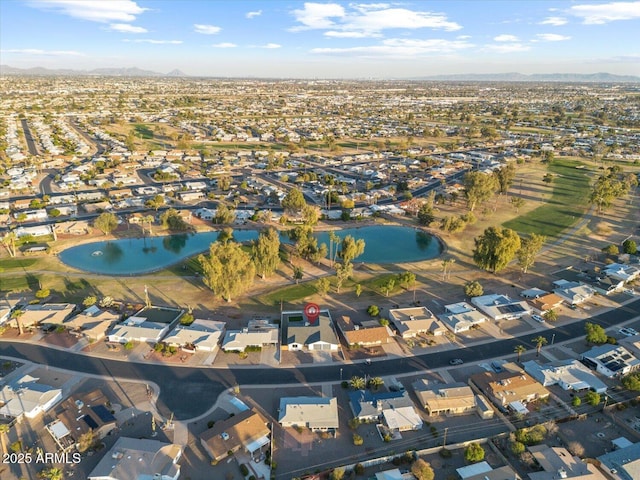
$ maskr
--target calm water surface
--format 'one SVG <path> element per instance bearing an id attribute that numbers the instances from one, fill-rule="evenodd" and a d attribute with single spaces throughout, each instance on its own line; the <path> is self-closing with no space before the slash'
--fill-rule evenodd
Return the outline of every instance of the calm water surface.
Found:
<path id="1" fill-rule="evenodd" d="M 65 264 L 83 270 L 97 273 L 117 275 L 133 275 L 160 270 L 200 253 L 208 250 L 210 244 L 218 238 L 218 232 L 204 232 L 192 234 L 182 234 L 160 237 L 125 239 L 90 243 L 69 248 L 59 253 L 59 257 Z M 440 242 L 435 238 L 419 230 L 407 227 L 389 226 L 372 226 L 368 227 L 346 229 L 335 232 L 341 239 L 350 234 L 355 238 L 362 238 L 366 244 L 364 254 L 357 258 L 355 262 L 376 263 L 389 263 L 412 262 L 437 257 L 441 252 Z M 258 238 L 258 230 L 236 230 L 233 238 L 240 243 Z M 320 243 L 328 244 L 330 235 L 326 232 L 320 232 L 316 234 Z M 281 234 L 281 241 L 289 243 L 290 241 L 286 235 Z"/>

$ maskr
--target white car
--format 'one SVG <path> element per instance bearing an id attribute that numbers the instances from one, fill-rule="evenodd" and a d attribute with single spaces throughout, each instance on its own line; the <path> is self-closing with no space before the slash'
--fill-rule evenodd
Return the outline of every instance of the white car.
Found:
<path id="1" fill-rule="evenodd" d="M 619 329 L 619 333 L 628 337 L 638 335 L 638 332 L 634 329 L 630 327 L 627 327 Z"/>
<path id="2" fill-rule="evenodd" d="M 545 322 L 544 318 L 542 316 L 535 314 L 531 316 L 532 319 L 538 322 L 543 323 Z"/>

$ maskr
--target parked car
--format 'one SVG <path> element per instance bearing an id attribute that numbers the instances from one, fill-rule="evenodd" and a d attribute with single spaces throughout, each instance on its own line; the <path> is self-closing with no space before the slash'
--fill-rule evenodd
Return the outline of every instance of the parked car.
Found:
<path id="1" fill-rule="evenodd" d="M 638 335 L 638 332 L 634 329 L 630 327 L 626 327 L 618 330 L 619 333 L 628 337 Z"/>
<path id="2" fill-rule="evenodd" d="M 450 365 L 460 365 L 464 363 L 462 359 L 456 358 L 454 359 L 452 359 L 449 361 Z"/>
<path id="3" fill-rule="evenodd" d="M 543 317 L 539 315 L 535 314 L 531 316 L 532 319 L 540 323 L 544 323 L 545 321 Z"/>

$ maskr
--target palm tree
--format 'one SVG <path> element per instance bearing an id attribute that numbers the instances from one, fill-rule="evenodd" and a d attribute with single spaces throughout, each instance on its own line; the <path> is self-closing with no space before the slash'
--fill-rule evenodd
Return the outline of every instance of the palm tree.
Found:
<path id="1" fill-rule="evenodd" d="M 369 380 L 369 387 L 373 389 L 374 390 L 378 390 L 384 383 L 383 379 L 380 377 L 374 377 Z"/>
<path id="2" fill-rule="evenodd" d="M 0 440 L 1 452 L 3 456 L 6 452 L 6 448 L 5 446 L 4 439 L 5 435 L 9 432 L 10 428 L 9 424 L 0 424 Z"/>
<path id="3" fill-rule="evenodd" d="M 3 237 L 2 242 L 8 251 L 11 257 L 15 257 L 16 255 L 16 250 L 15 245 L 16 237 L 15 232 L 11 231 L 10 231 Z"/>
<path id="4" fill-rule="evenodd" d="M 517 353 L 517 361 L 520 362 L 520 360 L 521 354 L 525 352 L 527 348 L 522 345 L 517 345 L 514 350 L 515 353 Z"/>
<path id="5" fill-rule="evenodd" d="M 51 480 L 63 480 L 63 473 L 61 469 L 55 467 L 51 467 L 40 472 L 38 476 L 41 478 Z"/>
<path id="6" fill-rule="evenodd" d="M 355 390 L 363 390 L 366 386 L 366 382 L 364 378 L 355 376 L 351 378 L 350 383 L 351 387 Z"/>
<path id="7" fill-rule="evenodd" d="M 542 346 L 546 345 L 548 342 L 546 338 L 541 336 L 538 336 L 532 340 L 536 345 L 537 352 L 536 356 L 538 357 Z"/>
<path id="8" fill-rule="evenodd" d="M 24 314 L 24 310 L 20 309 L 19 309 L 12 311 L 11 318 L 15 319 L 19 331 L 19 335 L 21 335 L 24 333 L 23 330 L 23 326 L 22 321 L 20 317 Z"/>

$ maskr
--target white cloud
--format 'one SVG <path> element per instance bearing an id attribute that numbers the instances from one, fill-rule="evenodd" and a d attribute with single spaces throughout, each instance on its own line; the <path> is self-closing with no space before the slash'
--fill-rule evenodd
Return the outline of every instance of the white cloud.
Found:
<path id="1" fill-rule="evenodd" d="M 253 11 L 247 12 L 245 16 L 249 19 L 262 15 L 262 10 L 256 10 L 258 11 Z"/>
<path id="2" fill-rule="evenodd" d="M 5 50 L 0 50 L 0 52 L 4 53 L 26 55 L 49 56 L 86 56 L 85 54 L 77 51 L 57 50 L 28 49 L 7 49 Z"/>
<path id="3" fill-rule="evenodd" d="M 531 47 L 528 45 L 516 42 L 517 43 L 507 43 L 493 44 L 485 45 L 485 49 L 498 53 L 507 53 L 522 52 L 530 50 Z"/>
<path id="4" fill-rule="evenodd" d="M 220 43 L 211 45 L 212 47 L 217 48 L 233 48 L 237 47 L 237 45 L 233 43 L 227 42 L 224 42 Z"/>
<path id="5" fill-rule="evenodd" d="M 430 54 L 448 54 L 474 47 L 474 45 L 465 41 L 456 40 L 432 39 L 423 40 L 391 38 L 384 40 L 381 44 L 368 46 L 364 46 L 341 48 L 315 48 L 310 51 L 316 54 L 340 55 L 397 57 L 415 57 Z"/>
<path id="6" fill-rule="evenodd" d="M 303 25 L 294 27 L 290 30 L 295 31 L 314 29 L 319 29 L 332 28 L 334 23 L 330 18 L 340 18 L 345 16 L 345 10 L 341 5 L 334 3 L 324 4 L 308 2 L 304 4 L 304 9 L 295 9 L 292 13 L 296 20 Z"/>
<path id="7" fill-rule="evenodd" d="M 281 48 L 281 46 L 280 44 L 272 43 L 267 43 L 267 44 L 259 46 L 259 48 L 272 49 L 276 49 Z"/>
<path id="8" fill-rule="evenodd" d="M 459 40 L 464 40 L 472 38 L 471 35 L 460 35 L 455 38 Z"/>
<path id="9" fill-rule="evenodd" d="M 543 34 L 537 34 L 536 37 L 542 41 L 553 42 L 570 40 L 572 38 L 569 36 L 549 33 L 545 33 Z"/>
<path id="10" fill-rule="evenodd" d="M 109 29 L 114 31 L 126 33 L 148 33 L 148 30 L 142 27 L 132 25 L 124 23 L 119 23 L 115 24 L 110 24 Z"/>
<path id="11" fill-rule="evenodd" d="M 552 16 L 553 17 L 548 17 L 541 22 L 538 24 L 545 25 L 560 26 L 564 25 L 568 23 L 567 19 L 562 17 Z"/>
<path id="12" fill-rule="evenodd" d="M 85 20 L 104 23 L 113 22 L 132 22 L 136 20 L 136 16 L 141 14 L 148 9 L 138 6 L 136 2 L 131 0 L 28 0 L 27 4 L 32 7 L 52 11 L 73 17 Z"/>
<path id="13" fill-rule="evenodd" d="M 198 24 L 194 24 L 194 31 L 201 34 L 212 35 L 217 34 L 221 31 L 221 27 L 216 26 L 212 25 Z"/>
<path id="14" fill-rule="evenodd" d="M 518 42 L 518 37 L 508 34 L 503 34 L 497 36 L 493 38 L 494 41 L 501 42 Z"/>
<path id="15" fill-rule="evenodd" d="M 166 40 L 146 39 L 123 39 L 123 42 L 133 43 L 137 43 L 160 44 L 171 44 L 178 45 L 176 44 L 181 44 L 184 42 L 181 40 Z"/>
<path id="16" fill-rule="evenodd" d="M 422 28 L 441 29 L 447 31 L 455 31 L 463 28 L 459 24 L 449 21 L 445 14 L 422 11 L 416 11 L 403 8 L 391 8 L 389 4 L 351 4 L 348 13 L 343 6 L 333 3 L 329 4 L 305 3 L 303 10 L 294 10 L 292 13 L 296 20 L 303 25 L 293 26 L 289 31 L 296 31 L 316 29 L 325 29 L 334 32 L 342 31 L 352 33 L 345 36 L 356 37 L 352 32 L 361 32 L 360 37 L 371 36 L 379 36 L 383 30 L 394 29 L 418 29 Z"/>
<path id="17" fill-rule="evenodd" d="M 380 37 L 381 34 L 372 33 L 355 31 L 340 31 L 331 30 L 324 32 L 324 36 L 335 38 L 361 38 L 376 37 Z"/>
<path id="18" fill-rule="evenodd" d="M 613 2 L 601 4 L 596 4 L 574 5 L 568 9 L 568 13 L 583 19 L 583 24 L 603 24 L 620 20 L 630 20 L 640 18 L 640 1 L 632 2 Z"/>

